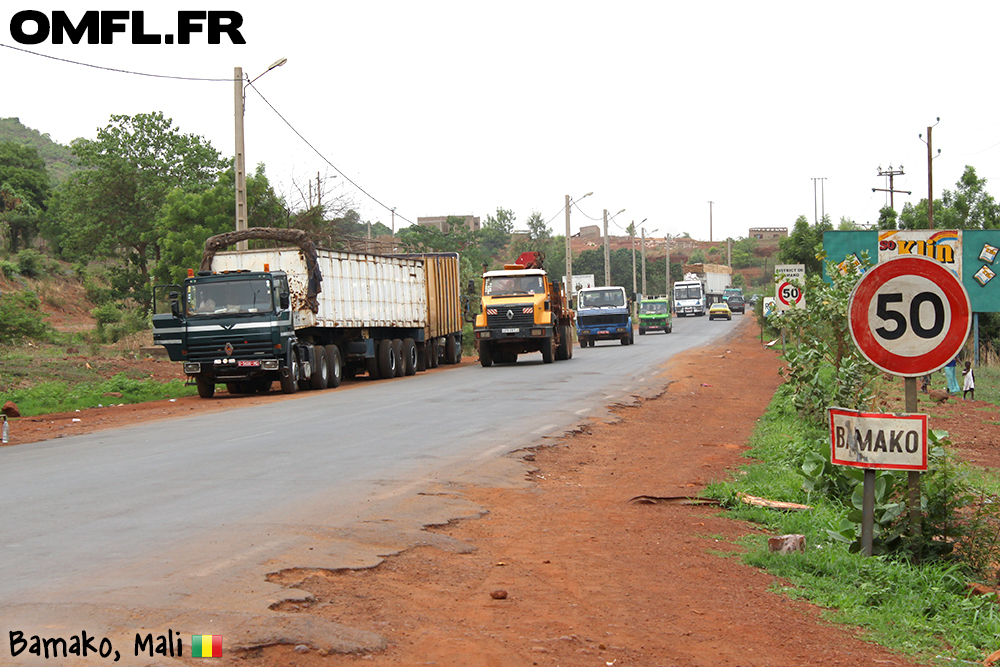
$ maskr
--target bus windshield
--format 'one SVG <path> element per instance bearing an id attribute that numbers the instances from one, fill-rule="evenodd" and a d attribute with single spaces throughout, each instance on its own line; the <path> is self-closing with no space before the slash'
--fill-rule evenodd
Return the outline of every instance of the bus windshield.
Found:
<path id="1" fill-rule="evenodd" d="M 701 285 L 682 285 L 674 287 L 674 296 L 675 300 L 701 299 L 702 295 Z"/>

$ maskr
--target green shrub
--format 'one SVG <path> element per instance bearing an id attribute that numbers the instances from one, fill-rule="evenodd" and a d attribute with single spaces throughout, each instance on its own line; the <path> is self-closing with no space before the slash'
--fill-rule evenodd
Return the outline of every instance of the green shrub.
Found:
<path id="1" fill-rule="evenodd" d="M 19 268 L 17 264 L 8 260 L 0 261 L 0 273 L 1 271 L 6 278 L 13 278 L 19 274 Z"/>
<path id="2" fill-rule="evenodd" d="M 40 302 L 35 292 L 25 291 L 3 294 L 0 298 L 0 343 L 7 344 L 12 344 L 20 342 L 25 339 L 38 340 L 47 340 L 53 329 L 43 320 L 44 316 L 40 309 Z"/>
<path id="3" fill-rule="evenodd" d="M 27 248 L 18 252 L 16 256 L 18 271 L 21 275 L 28 277 L 37 277 L 42 274 L 45 257 L 37 250 L 31 248 Z"/>

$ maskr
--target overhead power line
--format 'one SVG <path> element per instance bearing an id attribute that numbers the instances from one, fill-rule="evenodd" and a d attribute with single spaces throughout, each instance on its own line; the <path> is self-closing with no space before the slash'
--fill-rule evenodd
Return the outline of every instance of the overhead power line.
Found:
<path id="1" fill-rule="evenodd" d="M 236 80 L 232 77 L 226 78 L 204 78 L 154 74 L 101 66 L 56 57 L 1 43 L 0 46 L 32 55 L 70 64 L 121 74 L 166 79 L 189 81 L 222 82 L 231 83 Z M 328 159 L 289 122 L 251 83 L 248 84 L 284 123 L 322 160 L 336 171 L 340 175 L 366 196 L 380 206 L 391 212 L 396 209 L 385 204 L 354 181 Z M 398 213 L 394 215 L 411 224 L 415 222 Z"/>

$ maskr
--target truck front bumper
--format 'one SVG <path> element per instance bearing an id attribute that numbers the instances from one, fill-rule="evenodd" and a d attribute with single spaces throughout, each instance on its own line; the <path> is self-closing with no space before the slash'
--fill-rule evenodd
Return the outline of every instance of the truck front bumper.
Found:
<path id="1" fill-rule="evenodd" d="M 474 330 L 474 335 L 477 340 L 492 340 L 496 341 L 511 340 L 538 339 L 554 336 L 554 330 L 552 326 L 544 325 L 532 325 L 531 326 L 500 328 L 483 328 Z"/>
<path id="2" fill-rule="evenodd" d="M 621 326 L 612 326 L 596 327 L 578 328 L 578 338 L 590 340 L 617 340 L 630 334 L 629 328 L 626 324 Z"/>
<path id="3" fill-rule="evenodd" d="M 280 367 L 279 359 L 263 359 L 241 360 L 227 358 L 214 360 L 214 362 L 184 362 L 183 367 L 184 373 L 190 376 L 206 375 L 222 381 L 229 380 L 242 380 L 266 373 L 278 371 Z"/>

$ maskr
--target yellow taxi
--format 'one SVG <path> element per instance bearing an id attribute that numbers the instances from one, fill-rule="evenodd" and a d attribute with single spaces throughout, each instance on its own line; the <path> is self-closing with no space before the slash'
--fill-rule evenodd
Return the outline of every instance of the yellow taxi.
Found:
<path id="1" fill-rule="evenodd" d="M 727 303 L 723 301 L 713 304 L 710 308 L 708 313 L 709 317 L 709 321 L 716 318 L 730 320 L 732 319 L 732 313 Z"/>

